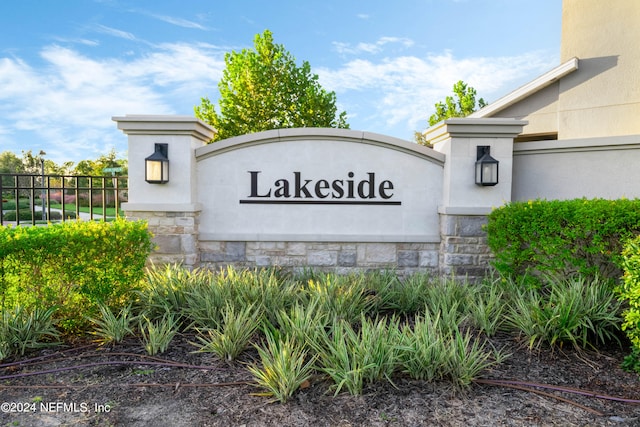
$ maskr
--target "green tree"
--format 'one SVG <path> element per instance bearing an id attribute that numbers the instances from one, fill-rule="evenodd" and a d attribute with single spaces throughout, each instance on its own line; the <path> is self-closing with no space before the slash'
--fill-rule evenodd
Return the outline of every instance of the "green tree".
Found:
<path id="1" fill-rule="evenodd" d="M 273 35 L 268 29 L 262 35 L 257 34 L 254 39 L 254 49 L 243 49 L 240 53 L 233 51 L 225 55 L 226 67 L 218 86 L 220 92 L 219 113 L 208 98 L 201 98 L 201 105 L 195 107 L 195 115 L 200 119 L 212 125 L 218 132 L 212 141 L 216 141 L 239 135 L 273 129 L 299 127 L 323 127 L 348 128 L 346 121 L 346 112 L 337 113 L 335 92 L 328 92 L 319 84 L 317 75 L 311 73 L 311 68 L 308 62 L 303 62 L 301 67 L 297 66 L 294 58 L 282 45 L 274 44 Z"/>
<path id="2" fill-rule="evenodd" d="M 17 174 L 25 172 L 24 166 L 22 160 L 16 155 L 13 152 L 7 151 L 0 153 L 0 174 Z M 12 187 L 15 182 L 13 177 L 7 176 L 2 176 L 2 183 L 1 181 L 3 187 Z"/>
<path id="3" fill-rule="evenodd" d="M 487 105 L 482 97 L 476 101 L 477 91 L 472 87 L 460 80 L 453 85 L 453 94 L 456 96 L 447 96 L 444 101 L 437 102 L 434 106 L 436 112 L 429 117 L 429 126 L 432 126 L 448 118 L 465 117 Z M 414 132 L 416 142 L 420 144 L 429 146 L 431 145 L 422 132 Z"/>
<path id="4" fill-rule="evenodd" d="M 102 155 L 94 160 L 87 159 L 79 161 L 73 170 L 74 175 L 103 176 L 110 174 L 104 172 L 105 168 L 121 167 L 123 170 L 116 175 L 127 175 L 127 161 L 123 159 L 117 159 L 117 155 L 114 149 L 113 149 L 107 154 Z"/>
<path id="5" fill-rule="evenodd" d="M 440 102 L 435 104 L 436 111 L 429 119 L 429 126 L 432 126 L 439 122 L 448 118 L 457 117 L 465 117 L 477 110 L 487 105 L 483 98 L 479 99 L 476 106 L 476 99 L 477 93 L 475 89 L 462 81 L 459 81 L 453 85 L 453 92 L 456 98 L 452 96 L 447 96 L 444 103 Z"/>
<path id="6" fill-rule="evenodd" d="M 24 173 L 24 166 L 22 160 L 17 155 L 10 151 L 7 151 L 0 153 L 0 173 Z"/>

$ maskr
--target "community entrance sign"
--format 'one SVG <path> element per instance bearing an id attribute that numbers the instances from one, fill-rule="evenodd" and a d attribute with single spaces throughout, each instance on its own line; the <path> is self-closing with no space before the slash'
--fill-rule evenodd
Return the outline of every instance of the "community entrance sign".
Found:
<path id="1" fill-rule="evenodd" d="M 321 136 L 308 129 L 305 136 L 297 129 L 259 133 L 208 145 L 196 150 L 200 199 L 203 206 L 200 224 L 200 234 L 202 240 L 315 241 L 388 241 L 409 242 L 439 241 L 437 208 L 442 186 L 443 156 L 433 150 L 403 141 L 349 130 L 323 129 Z"/>
<path id="2" fill-rule="evenodd" d="M 147 220 L 158 248 L 151 257 L 155 263 L 179 262 L 188 267 L 220 268 L 229 265 L 249 268 L 275 265 L 287 268 L 316 268 L 344 273 L 368 269 L 391 268 L 404 273 L 428 270 L 437 274 L 484 275 L 490 256 L 482 226 L 490 209 L 511 199 L 511 174 L 513 138 L 526 122 L 509 119 L 450 119 L 431 129 L 429 137 L 435 144 L 433 149 L 402 140 L 372 133 L 342 129 L 303 128 L 275 130 L 246 135 L 208 144 L 216 130 L 191 116 L 128 116 L 113 118 L 129 137 L 129 201 L 124 208 L 129 218 Z M 475 166 L 478 145 L 491 147 L 491 155 L 500 162 L 500 183 L 490 188 L 475 185 Z M 165 184 L 145 182 L 144 163 L 159 144 L 166 145 L 170 174 Z"/>

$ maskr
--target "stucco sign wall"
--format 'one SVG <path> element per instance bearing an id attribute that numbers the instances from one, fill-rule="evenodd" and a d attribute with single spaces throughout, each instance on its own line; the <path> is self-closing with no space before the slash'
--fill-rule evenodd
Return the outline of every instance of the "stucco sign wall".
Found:
<path id="1" fill-rule="evenodd" d="M 436 242 L 440 240 L 438 208 L 441 198 L 444 156 L 428 148 L 396 139 L 370 133 L 336 129 L 291 129 L 264 132 L 235 138 L 198 148 L 195 152 L 197 167 L 198 198 L 202 208 L 200 219 L 200 240 L 239 241 L 316 241 Z"/>
<path id="2" fill-rule="evenodd" d="M 246 135 L 208 144 L 216 130 L 192 116 L 127 115 L 113 118 L 128 136 L 129 174 L 129 201 L 123 205 L 127 218 L 147 221 L 156 247 L 150 259 L 154 264 L 179 263 L 188 268 L 256 268 L 276 266 L 288 269 L 310 268 L 345 273 L 374 269 L 393 269 L 401 275 L 426 270 L 440 275 L 481 278 L 486 272 L 491 256 L 482 227 L 490 210 L 511 199 L 513 137 L 521 132 L 526 122 L 509 119 L 449 119 L 430 129 L 427 137 L 435 143 L 432 149 L 399 139 L 366 132 L 340 129 L 306 128 L 276 130 Z M 477 186 L 474 181 L 478 146 L 491 147 L 491 156 L 500 162 L 500 182 L 494 186 Z M 145 159 L 154 152 L 156 144 L 167 144 L 170 166 L 168 182 L 161 184 L 146 182 L 144 174 Z"/>

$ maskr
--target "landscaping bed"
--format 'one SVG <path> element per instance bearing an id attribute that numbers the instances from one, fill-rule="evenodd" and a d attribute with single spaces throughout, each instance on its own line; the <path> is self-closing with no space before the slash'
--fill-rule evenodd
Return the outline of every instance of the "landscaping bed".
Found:
<path id="1" fill-rule="evenodd" d="M 547 395 L 507 387 L 484 384 L 481 380 L 511 380 L 577 389 L 594 394 L 640 400 L 639 375 L 621 371 L 620 365 L 625 353 L 615 345 L 596 352 L 577 351 L 572 348 L 529 350 L 510 335 L 498 334 L 489 340 L 490 344 L 512 355 L 498 366 L 486 372 L 465 391 L 454 389 L 450 383 L 417 381 L 401 376 L 393 378 L 394 386 L 387 382 L 366 385 L 361 396 L 341 393 L 334 397 L 328 381 L 323 376 L 315 376 L 286 403 L 271 403 L 268 398 L 254 395 L 262 390 L 255 386 L 246 366 L 258 359 L 256 350 L 247 350 L 236 362 L 226 362 L 209 353 L 194 353 L 193 335 L 176 335 L 167 352 L 154 358 L 146 355 L 139 340 L 132 336 L 116 346 L 100 346 L 86 342 L 32 353 L 17 366 L 5 361 L 0 370 L 2 402 L 37 404 L 35 411 L 0 413 L 0 424 L 14 426 L 214 426 L 395 426 L 428 425 L 451 426 L 553 426 L 632 426 L 640 424 L 640 405 L 541 388 L 534 389 Z M 19 376 L 52 370 L 38 375 Z M 54 411 L 42 410 L 41 404 Z"/>

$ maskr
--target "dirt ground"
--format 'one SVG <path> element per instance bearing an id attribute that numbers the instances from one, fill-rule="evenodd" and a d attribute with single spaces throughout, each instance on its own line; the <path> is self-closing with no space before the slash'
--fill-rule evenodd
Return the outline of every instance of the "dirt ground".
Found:
<path id="1" fill-rule="evenodd" d="M 168 352 L 154 359 L 146 356 L 139 341 L 133 338 L 112 348 L 83 343 L 29 354 L 18 363 L 5 362 L 0 367 L 0 426 L 120 426 L 143 427 L 184 426 L 549 426 L 640 426 L 640 404 L 612 400 L 608 397 L 640 400 L 640 376 L 619 369 L 624 353 L 618 348 L 579 353 L 571 349 L 533 352 L 523 349 L 511 336 L 492 338 L 492 344 L 511 353 L 511 357 L 494 369 L 484 373 L 483 380 L 510 380 L 583 390 L 578 394 L 520 385 L 524 390 L 477 382 L 466 393 L 455 392 L 448 383 L 433 384 L 402 378 L 394 378 L 395 387 L 387 382 L 367 386 L 362 396 L 343 394 L 334 397 L 325 378 L 315 378 L 286 404 L 270 403 L 267 398 L 255 395 L 260 390 L 253 386 L 246 365 L 258 357 L 254 351 L 247 351 L 238 362 L 226 363 L 209 354 L 193 353 L 193 337 L 183 336 L 174 339 Z"/>

